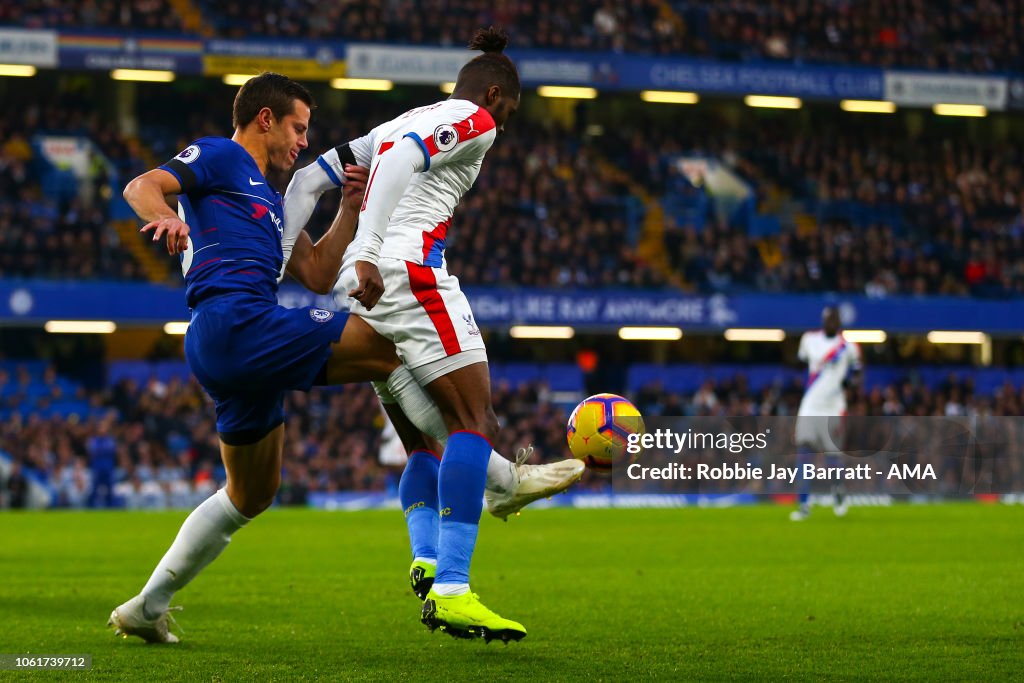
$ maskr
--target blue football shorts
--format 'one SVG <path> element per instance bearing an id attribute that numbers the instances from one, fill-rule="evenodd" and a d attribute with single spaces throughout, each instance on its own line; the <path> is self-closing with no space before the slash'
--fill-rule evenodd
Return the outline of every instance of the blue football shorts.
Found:
<path id="1" fill-rule="evenodd" d="M 190 369 L 215 403 L 217 429 L 225 443 L 239 445 L 257 442 L 284 421 L 283 403 L 284 392 L 291 390 L 309 391 L 331 355 L 331 344 L 339 340 L 347 320 L 347 314 L 310 307 L 289 309 L 251 296 L 228 294 L 214 297 L 201 303 L 194 309 L 185 340 L 185 353 Z"/>

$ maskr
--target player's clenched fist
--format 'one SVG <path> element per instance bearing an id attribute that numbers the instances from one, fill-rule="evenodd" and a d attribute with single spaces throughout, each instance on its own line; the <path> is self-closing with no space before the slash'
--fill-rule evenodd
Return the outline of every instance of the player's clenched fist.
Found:
<path id="1" fill-rule="evenodd" d="M 355 265 L 356 274 L 358 278 L 358 285 L 348 293 L 350 297 L 354 298 L 358 301 L 368 310 L 372 309 L 384 293 L 384 286 L 382 277 L 376 265 L 366 261 L 357 261 Z"/>
<path id="2" fill-rule="evenodd" d="M 173 255 L 182 253 L 188 249 L 188 238 L 190 230 L 189 226 L 177 217 L 169 217 L 150 222 L 141 228 L 140 232 L 144 233 L 153 230 L 153 241 L 159 241 L 166 232 L 168 254 Z"/>

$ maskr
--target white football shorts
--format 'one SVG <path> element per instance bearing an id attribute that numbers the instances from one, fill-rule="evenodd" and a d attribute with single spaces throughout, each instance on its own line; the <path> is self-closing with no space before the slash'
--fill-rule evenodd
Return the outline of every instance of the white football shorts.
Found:
<path id="1" fill-rule="evenodd" d="M 349 312 L 362 318 L 380 334 L 394 343 L 400 360 L 407 366 L 422 386 L 459 368 L 487 360 L 485 345 L 466 297 L 460 288 L 458 278 L 448 273 L 445 268 L 433 268 L 398 259 L 381 258 L 378 267 L 386 290 L 378 303 L 369 311 L 352 298 L 347 301 Z M 335 292 L 341 297 L 358 284 L 354 267 L 342 271 Z"/>

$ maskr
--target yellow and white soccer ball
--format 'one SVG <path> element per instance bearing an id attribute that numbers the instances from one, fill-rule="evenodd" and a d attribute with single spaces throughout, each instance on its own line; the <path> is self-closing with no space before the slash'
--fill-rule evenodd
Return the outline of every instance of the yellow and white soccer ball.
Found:
<path id="1" fill-rule="evenodd" d="M 587 398 L 576 407 L 570 416 L 567 427 L 567 442 L 572 455 L 594 470 L 609 472 L 614 464 L 624 462 L 628 456 L 627 450 L 629 435 L 643 431 L 644 425 L 638 409 L 628 400 L 615 394 L 602 393 Z"/>

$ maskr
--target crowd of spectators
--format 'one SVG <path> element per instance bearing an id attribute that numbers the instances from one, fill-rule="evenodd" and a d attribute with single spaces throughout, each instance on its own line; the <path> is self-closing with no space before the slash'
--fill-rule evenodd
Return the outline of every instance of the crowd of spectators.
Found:
<path id="1" fill-rule="evenodd" d="M 494 24 L 507 28 L 513 47 L 622 52 L 636 54 L 710 57 L 726 61 L 772 60 L 819 64 L 844 64 L 982 72 L 1021 70 L 1020 43 L 1022 8 L 1020 0 L 966 2 L 913 0 L 894 3 L 878 0 L 831 0 L 823 2 L 672 0 L 639 0 L 627 3 L 610 0 L 499 0 L 493 3 L 480 0 L 349 0 L 343 3 L 320 0 L 204 2 L 204 14 L 221 36 L 236 38 L 269 37 L 462 46 L 478 27 Z"/>
<path id="2" fill-rule="evenodd" d="M 110 198 L 115 190 L 112 180 L 141 169 L 141 162 L 112 124 L 102 122 L 98 113 L 87 113 L 89 109 L 62 98 L 47 102 L 26 102 L 21 106 L 20 98 L 12 98 L 9 113 L 0 116 L 0 277 L 30 277 L 60 279 L 109 279 L 136 280 L 144 277 L 136 261 L 121 245 L 117 232 L 110 225 Z M 39 134 L 69 135 L 90 141 L 96 152 L 90 152 L 88 167 L 81 177 L 69 181 L 70 171 L 45 167 L 32 140 Z"/>
<path id="3" fill-rule="evenodd" d="M 682 119 L 606 124 L 600 137 L 550 120 L 516 121 L 513 133 L 494 144 L 476 184 L 457 211 L 447 239 L 449 265 L 465 285 L 548 287 L 665 287 L 673 278 L 700 292 L 836 292 L 882 296 L 901 294 L 1005 297 L 1024 293 L 1023 148 L 1007 141 L 956 133 L 935 125 L 911 135 L 897 118 L 870 125 L 810 113 L 811 123 L 798 115 L 764 124 L 755 119 L 724 127 L 715 122 L 716 110 L 708 107 Z M 138 279 L 143 274 L 110 225 L 109 200 L 116 191 L 114 180 L 132 177 L 146 168 L 136 141 L 126 139 L 82 97 L 64 94 L 47 99 L 14 98 L 12 113 L 0 119 L 0 276 Z M 716 214 L 713 195 L 700 226 L 667 214 L 663 245 L 670 271 L 639 257 L 636 242 L 643 223 L 643 192 L 665 197 L 706 191 L 690 185 L 673 162 L 682 154 L 722 160 L 753 187 L 758 213 L 790 216 L 775 234 L 751 233 L 741 221 Z M 70 196 L 46 189 L 31 138 L 41 132 L 72 133 L 88 138 L 110 163 L 98 163 Z M 192 113 L 185 122 L 158 99 L 139 105 L 164 110 L 163 116 L 139 111 L 151 127 L 146 138 L 161 142 L 156 158 L 167 159 L 197 135 L 226 133 L 225 122 L 211 119 L 208 92 L 184 108 Z M 408 104 L 366 96 L 349 104 L 349 116 L 320 111 L 314 130 L 316 151 L 344 142 L 404 110 Z M 329 223 L 337 206 L 337 193 L 327 193 L 310 227 L 314 234 Z M 792 222 L 794 212 L 811 216 L 812 224 Z M 602 116 L 584 112 L 584 119 L 601 122 Z"/>
<path id="4" fill-rule="evenodd" d="M 759 214 L 802 213 L 814 219 L 810 225 L 783 221 L 779 233 L 754 235 L 741 223 L 715 215 L 715 196 L 700 227 L 667 215 L 663 249 L 670 267 L 690 289 L 705 292 L 838 292 L 882 297 L 897 294 L 1002 297 L 1024 292 L 1023 195 L 1020 191 L 1024 148 L 931 125 L 912 136 L 900 120 L 842 121 L 821 112 L 762 122 L 753 117 L 723 127 L 712 107 L 684 117 L 634 120 L 613 125 L 597 112 L 583 114 L 605 131 L 598 137 L 550 121 L 522 120 L 491 148 L 476 185 L 458 209 L 447 239 L 449 266 L 463 284 L 544 287 L 664 287 L 673 275 L 640 258 L 634 244 L 643 219 L 639 187 L 656 197 L 705 190 L 690 186 L 672 163 L 682 155 L 710 157 L 726 164 L 753 187 Z M 345 117 L 318 112 L 313 148 L 319 150 L 343 143 L 404 109 L 399 103 L 381 104 L 369 98 L 352 102 Z M 310 225 L 313 234 L 329 224 L 337 205 L 337 193 L 326 194 Z M 224 131 L 202 116 L 193 118 L 189 129 L 204 134 Z"/>
<path id="5" fill-rule="evenodd" d="M 224 483 L 212 407 L 195 382 L 150 380 L 142 386 L 127 378 L 108 390 L 85 395 L 90 410 L 74 416 L 54 416 L 14 410 L 0 424 L 0 451 L 12 457 L 16 467 L 0 468 L 7 505 L 23 501 L 26 472 L 45 479 L 55 493 L 57 506 L 190 507 Z M 304 505 L 313 492 L 374 491 L 394 494 L 402 467 L 382 465 L 379 459 L 384 416 L 371 389 L 364 385 L 289 394 L 287 401 L 286 448 L 280 503 Z M 851 395 L 850 416 L 921 416 L 972 417 L 1024 415 L 1024 389 L 1007 384 L 984 396 L 975 391 L 972 378 L 953 376 L 933 387 L 915 380 L 910 372 L 907 378 L 884 386 L 870 386 Z M 721 381 L 708 380 L 692 394 L 670 391 L 656 383 L 645 386 L 630 396 L 645 416 L 794 416 L 804 387 L 802 380 L 780 381 L 754 390 L 742 373 Z M 532 462 L 566 457 L 566 403 L 557 403 L 545 384 L 526 384 L 516 387 L 498 383 L 493 389 L 493 402 L 503 428 L 495 447 L 511 459 L 519 448 L 531 443 L 537 448 Z M 609 481 L 595 476 L 584 482 L 584 488 L 603 488 Z"/>
<path id="6" fill-rule="evenodd" d="M 1020 34 L 1023 5 L 1017 0 L 1001 2 L 989 0 L 967 3 L 950 0 L 910 0 L 898 3 L 879 0 L 834 0 L 819 2 L 728 0 L 724 2 L 677 0 L 672 3 L 694 34 L 693 52 L 722 58 L 788 60 L 810 63 L 838 63 L 868 66 L 925 68 L 975 72 L 1003 71 L 1021 68 Z"/>
<path id="7" fill-rule="evenodd" d="M 832 118 L 822 113 L 760 122 L 757 117 L 723 131 L 705 111 L 673 123 L 645 121 L 621 130 L 603 145 L 610 157 L 643 185 L 666 197 L 687 199 L 704 194 L 710 201 L 699 217 L 667 213 L 664 245 L 670 264 L 692 288 L 702 291 L 832 291 L 882 296 L 898 294 L 1006 297 L 1024 293 L 1024 193 L 1020 193 L 1024 148 L 1010 141 L 956 133 L 936 125 L 912 134 L 899 119 L 871 122 Z M 684 177 L 676 161 L 683 156 L 720 160 L 753 188 L 757 213 L 788 217 L 774 233 L 749 232 L 739 213 L 726 218 L 716 212 L 715 197 L 696 180 Z M 810 222 L 795 220 L 802 213 Z"/>
<path id="8" fill-rule="evenodd" d="M 829 220 L 807 234 L 790 228 L 773 237 L 753 239 L 744 232 L 726 227 L 706 229 L 699 233 L 691 227 L 670 232 L 666 238 L 671 260 L 694 289 L 705 292 L 777 292 L 806 293 L 826 291 L 880 298 L 893 295 L 931 296 L 942 295 L 1002 298 L 1024 295 L 1024 247 L 1015 225 L 1012 233 L 988 239 L 954 234 L 947 241 L 941 233 L 928 242 L 914 240 L 881 223 L 860 228 L 842 220 Z"/>
<path id="9" fill-rule="evenodd" d="M 629 202 L 636 202 L 629 188 L 608 168 L 599 151 L 557 128 L 543 129 L 531 127 L 524 129 L 515 144 L 498 144 L 489 155 L 474 192 L 463 201 L 448 258 L 451 270 L 468 284 L 543 287 L 664 287 L 665 280 L 658 271 L 638 257 L 630 238 Z"/>
<path id="10" fill-rule="evenodd" d="M 198 1 L 204 21 L 218 37 L 244 39 L 263 37 L 298 40 L 339 40 L 421 45 L 462 46 L 479 26 L 503 25 L 514 47 L 614 52 L 664 56 L 697 56 L 729 61 L 771 61 L 955 70 L 968 73 L 1020 71 L 1023 67 L 1020 43 L 1023 4 L 1020 0 L 936 1 L 830 0 L 821 2 L 674 0 L 569 0 L 561 3 L 548 0 L 344 0 L 260 0 Z M 176 6 L 168 0 L 134 0 L 117 3 L 107 0 L 87 0 L 83 2 L 28 0 L 0 5 L 0 23 L 33 28 L 180 33 L 186 32 Z"/>
<path id="11" fill-rule="evenodd" d="M 898 416 L 935 417 L 1024 416 L 1024 389 L 1007 382 L 988 394 L 976 391 L 973 377 L 953 373 L 935 386 L 919 381 L 909 371 L 906 378 L 886 384 L 871 385 L 848 391 L 848 415 L 859 417 L 891 417 Z M 730 379 L 718 381 L 708 380 L 690 395 L 669 391 L 657 382 L 644 386 L 632 397 L 643 415 L 722 416 L 796 416 L 806 384 L 802 378 L 788 381 L 781 380 L 756 388 L 751 387 L 745 375 L 739 373 Z"/>
<path id="12" fill-rule="evenodd" d="M 171 0 L 18 0 L 18 2 L 0 2 L 0 25 L 12 25 L 32 29 L 63 29 L 67 30 L 169 33 L 183 33 L 183 24 Z"/>
<path id="13" fill-rule="evenodd" d="M 234 38 L 266 35 L 285 38 L 344 39 L 357 41 L 462 46 L 479 26 L 500 25 L 508 31 L 512 46 L 663 55 L 690 55 L 728 60 L 769 60 L 865 66 L 934 69 L 981 73 L 1022 69 L 1020 42 L 1021 3 L 986 0 L 970 3 L 913 1 L 893 3 L 880 0 L 831 0 L 827 2 L 755 2 L 751 0 L 641 0 L 633 3 L 607 0 L 573 0 L 558 3 L 545 0 L 503 0 L 495 3 L 478 0 L 367 0 L 337 3 L 315 0 L 280 2 L 232 0 L 226 3 L 204 2 L 204 9 L 222 34 Z"/>

